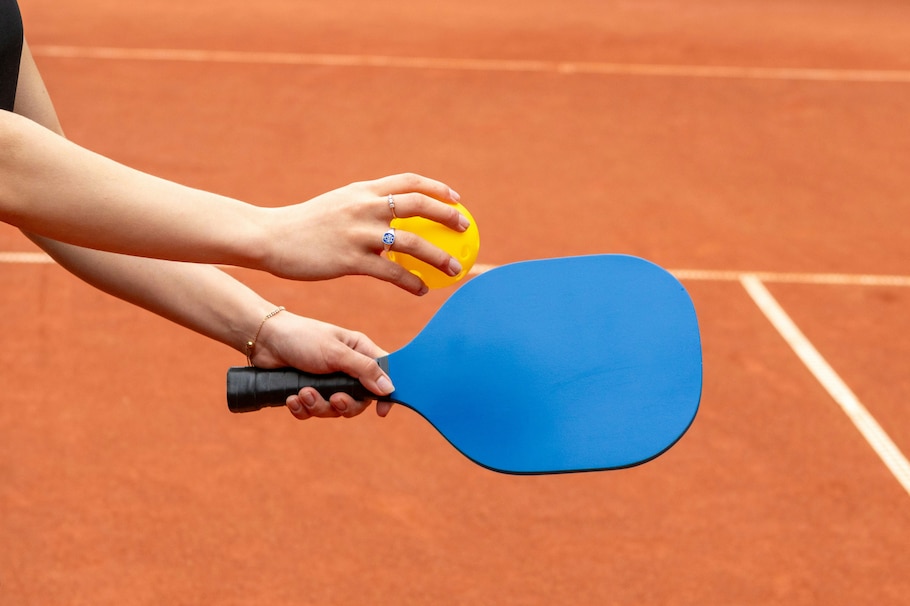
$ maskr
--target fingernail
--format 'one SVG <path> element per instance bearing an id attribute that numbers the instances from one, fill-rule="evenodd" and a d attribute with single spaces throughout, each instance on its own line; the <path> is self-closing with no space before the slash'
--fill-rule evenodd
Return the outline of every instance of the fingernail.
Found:
<path id="1" fill-rule="evenodd" d="M 454 276 L 462 271 L 462 266 L 455 258 L 451 258 L 448 264 L 448 269 L 449 275 Z"/>
<path id="2" fill-rule="evenodd" d="M 333 408 L 340 413 L 343 413 L 347 408 L 347 404 L 343 401 L 337 401 L 339 402 L 332 403 Z"/>
<path id="3" fill-rule="evenodd" d="M 310 392 L 304 392 L 302 397 L 304 404 L 307 408 L 311 408 L 315 405 L 316 401 L 315 396 Z"/>
<path id="4" fill-rule="evenodd" d="M 470 226 L 470 222 L 468 218 L 463 215 L 460 215 L 458 224 L 461 231 L 466 231 Z"/>
<path id="5" fill-rule="evenodd" d="M 294 399 L 289 401 L 288 406 L 291 412 L 296 415 L 302 412 L 303 408 L 298 400 Z"/>
<path id="6" fill-rule="evenodd" d="M 450 188 L 449 193 L 450 191 L 450 197 L 456 202 L 460 200 L 460 195 L 455 191 Z"/>
<path id="7" fill-rule="evenodd" d="M 376 382 L 383 396 L 384 395 L 388 395 L 394 391 L 394 387 L 390 380 L 387 377 L 383 376 Z"/>
<path id="8" fill-rule="evenodd" d="M 417 293 L 418 296 L 422 296 L 426 295 L 429 291 L 429 288 L 425 285 L 423 285 L 419 291 Z"/>

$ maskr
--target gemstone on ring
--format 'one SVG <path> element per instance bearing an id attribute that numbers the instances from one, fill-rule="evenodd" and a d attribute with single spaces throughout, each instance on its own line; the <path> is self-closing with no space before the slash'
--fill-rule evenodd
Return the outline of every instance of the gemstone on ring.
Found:
<path id="1" fill-rule="evenodd" d="M 396 208 L 394 200 L 393 194 L 389 194 L 387 198 L 388 202 L 388 205 L 391 211 L 393 218 L 398 218 L 395 208 Z"/>
<path id="2" fill-rule="evenodd" d="M 383 234 L 382 238 L 383 246 L 385 251 L 388 251 L 395 242 L 395 228 L 390 228 Z"/>

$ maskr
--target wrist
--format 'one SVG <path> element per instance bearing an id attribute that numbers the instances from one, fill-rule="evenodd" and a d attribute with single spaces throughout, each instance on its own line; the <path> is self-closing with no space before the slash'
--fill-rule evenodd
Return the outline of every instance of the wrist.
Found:
<path id="1" fill-rule="evenodd" d="M 243 227 L 231 235 L 227 244 L 230 250 L 229 255 L 229 264 L 250 269 L 261 270 L 266 270 L 268 264 L 275 235 L 269 224 L 270 209 L 249 204 L 244 204 L 243 209 L 239 216 L 239 225 Z"/>
<path id="2" fill-rule="evenodd" d="M 262 333 L 269 321 L 270 320 L 285 310 L 284 306 L 279 306 L 274 308 L 263 316 L 251 337 L 243 344 L 243 351 L 246 355 L 246 361 L 249 366 L 253 366 L 253 359 L 258 352 L 257 350 L 263 348 L 262 344 L 265 340 L 265 336 Z"/>

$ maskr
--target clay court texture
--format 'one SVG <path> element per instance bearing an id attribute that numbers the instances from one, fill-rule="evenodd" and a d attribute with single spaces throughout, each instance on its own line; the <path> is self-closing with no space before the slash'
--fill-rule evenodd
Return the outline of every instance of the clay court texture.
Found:
<path id="1" fill-rule="evenodd" d="M 459 191 L 482 231 L 479 270 L 515 261 L 600 252 L 643 256 L 677 273 L 696 303 L 704 347 L 704 389 L 700 411 L 690 431 L 668 453 L 640 467 L 611 472 L 527 477 L 500 475 L 470 463 L 414 412 L 398 406 L 383 420 L 369 411 L 356 419 L 297 422 L 283 409 L 231 416 L 224 402 L 224 372 L 244 356 L 92 289 L 53 264 L 11 226 L 0 229 L 3 334 L 0 421 L 0 603 L 9 606 L 60 604 L 337 605 L 357 604 L 898 605 L 910 596 L 910 406 L 910 4 L 895 0 L 648 1 L 538 0 L 218 2 L 22 0 L 26 34 L 70 139 L 126 164 L 184 183 L 270 207 L 302 200 L 350 182 L 409 170 L 443 180 Z M 418 298 L 366 277 L 300 284 L 245 270 L 227 269 L 271 300 L 296 312 L 364 331 L 389 351 L 405 345 L 448 296 L 446 289 Z"/>

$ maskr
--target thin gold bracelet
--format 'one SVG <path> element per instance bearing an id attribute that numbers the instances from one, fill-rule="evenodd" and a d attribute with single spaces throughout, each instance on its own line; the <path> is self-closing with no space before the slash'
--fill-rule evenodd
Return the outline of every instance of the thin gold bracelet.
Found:
<path id="1" fill-rule="evenodd" d="M 254 337 L 246 343 L 246 353 L 248 365 L 252 367 L 253 366 L 252 357 L 257 340 L 266 321 L 283 311 L 285 311 L 285 307 L 279 306 L 264 317 L 259 326 Z"/>

